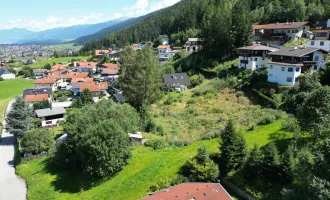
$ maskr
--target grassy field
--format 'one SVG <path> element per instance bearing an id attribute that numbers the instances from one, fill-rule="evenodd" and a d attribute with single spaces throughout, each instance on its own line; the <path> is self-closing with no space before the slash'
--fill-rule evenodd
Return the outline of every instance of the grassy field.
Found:
<path id="1" fill-rule="evenodd" d="M 307 44 L 308 40 L 309 39 L 303 38 L 302 39 L 290 41 L 284 44 L 285 47 L 293 47 L 296 45 L 300 46 L 298 45 L 303 45 Z"/>
<path id="2" fill-rule="evenodd" d="M 156 183 L 160 180 L 169 178 L 175 176 L 188 159 L 196 155 L 197 150 L 201 145 L 205 145 L 211 152 L 218 152 L 219 144 L 219 139 L 199 141 L 182 148 L 174 147 L 169 147 L 165 149 L 155 151 L 150 148 L 142 146 L 135 147 L 133 151 L 133 155 L 127 166 L 119 173 L 108 179 L 90 183 L 90 182 L 81 181 L 81 177 L 73 175 L 72 173 L 62 171 L 51 165 L 48 158 L 43 158 L 20 164 L 17 168 L 17 173 L 27 181 L 28 187 L 28 199 L 33 200 L 62 199 L 106 199 L 119 200 L 123 199 L 127 200 L 140 198 L 148 195 L 150 186 Z M 248 131 L 244 133 L 249 147 L 252 147 L 254 142 L 257 142 L 261 147 L 273 140 L 283 140 L 278 137 L 274 137 L 275 133 L 281 132 L 281 120 L 268 125 L 258 127 L 252 131 Z"/>
<path id="3" fill-rule="evenodd" d="M 76 46 L 72 45 L 75 43 L 67 43 L 65 44 L 51 45 L 42 47 L 43 50 L 49 50 L 56 51 L 54 50 L 59 51 L 69 49 L 75 50 L 79 50 L 82 46 Z"/>
<path id="4" fill-rule="evenodd" d="M 80 56 L 76 57 L 65 57 L 55 58 L 39 62 L 37 62 L 33 64 L 32 64 L 28 66 L 34 69 L 39 69 L 43 68 L 46 64 L 50 64 L 52 65 L 54 63 L 67 62 L 71 62 L 72 58 L 73 59 L 85 60 L 89 58 L 88 56 Z"/>

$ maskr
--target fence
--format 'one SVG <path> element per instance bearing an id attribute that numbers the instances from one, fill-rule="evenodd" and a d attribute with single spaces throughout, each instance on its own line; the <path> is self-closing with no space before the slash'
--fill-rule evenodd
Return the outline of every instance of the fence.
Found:
<path id="1" fill-rule="evenodd" d="M 244 199 L 249 200 L 256 200 L 255 198 L 243 191 L 239 188 L 227 180 L 222 180 L 221 183 L 233 191 L 237 194 Z"/>

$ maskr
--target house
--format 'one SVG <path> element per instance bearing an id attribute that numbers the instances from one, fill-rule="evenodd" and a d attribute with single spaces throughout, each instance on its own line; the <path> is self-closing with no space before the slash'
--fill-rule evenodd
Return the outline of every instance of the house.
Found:
<path id="1" fill-rule="evenodd" d="M 0 77 L 5 80 L 11 79 L 15 79 L 15 74 L 14 74 L 7 70 L 0 69 Z"/>
<path id="2" fill-rule="evenodd" d="M 187 42 L 186 42 L 184 47 L 187 52 L 199 52 L 197 51 L 201 50 L 202 46 L 202 39 L 198 38 L 188 38 Z"/>
<path id="3" fill-rule="evenodd" d="M 46 69 L 34 69 L 33 72 L 35 77 L 38 78 L 42 78 L 46 75 L 48 70 Z"/>
<path id="4" fill-rule="evenodd" d="M 61 64 L 57 64 L 53 66 L 52 66 L 50 70 L 50 72 L 53 72 L 63 70 L 67 68 L 63 65 Z"/>
<path id="5" fill-rule="evenodd" d="M 180 200 L 233 200 L 233 199 L 229 194 L 222 186 L 220 183 L 184 183 L 164 189 L 158 191 L 150 194 L 148 197 L 143 198 L 143 200 L 166 200 L 164 199 L 173 200 L 175 199 Z"/>
<path id="6" fill-rule="evenodd" d="M 113 51 L 108 54 L 111 61 L 118 61 L 120 59 L 120 55 L 124 52 L 121 50 L 117 51 Z"/>
<path id="7" fill-rule="evenodd" d="M 24 98 L 27 103 L 31 103 L 31 104 L 35 103 L 39 103 L 45 101 L 51 101 L 50 96 L 47 94 L 32 94 L 28 95 L 25 95 Z"/>
<path id="8" fill-rule="evenodd" d="M 245 69 L 248 69 L 255 70 L 259 68 L 267 67 L 267 63 L 271 61 L 268 57 L 268 53 L 278 50 L 277 48 L 273 48 L 271 47 L 258 44 L 252 44 L 254 45 L 243 47 L 237 48 L 237 52 L 239 56 L 238 63 L 238 67 Z"/>
<path id="9" fill-rule="evenodd" d="M 64 108 L 62 107 L 59 107 L 55 108 L 51 108 L 35 110 L 35 117 L 41 119 L 41 126 L 44 127 L 48 127 L 55 126 L 59 124 L 59 122 L 64 121 L 66 114 L 66 112 Z"/>
<path id="10" fill-rule="evenodd" d="M 31 89 L 33 88 L 29 89 L 31 88 L 27 89 L 24 89 L 23 92 L 23 97 L 24 99 L 26 95 L 44 94 L 47 94 L 50 99 L 52 95 L 52 89 L 48 88 L 43 88 L 37 89 L 35 88 Z"/>
<path id="11" fill-rule="evenodd" d="M 169 90 L 174 89 L 179 92 L 180 92 L 186 88 L 187 87 L 191 86 L 191 83 L 189 78 L 187 74 L 188 73 L 176 73 L 174 74 L 167 74 L 163 75 L 163 78 L 165 86 L 165 90 Z"/>
<path id="12" fill-rule="evenodd" d="M 130 133 L 128 134 L 129 138 L 129 142 L 134 146 L 142 145 L 143 143 L 143 137 L 141 132 L 138 132 L 134 133 Z"/>
<path id="13" fill-rule="evenodd" d="M 162 39 L 162 45 L 169 45 L 169 39 L 168 35 L 160 35 L 160 36 Z"/>
<path id="14" fill-rule="evenodd" d="M 112 80 L 117 79 L 119 77 L 118 73 L 119 75 L 120 67 L 116 64 L 109 63 L 105 63 L 103 64 L 102 64 L 100 68 L 101 72 L 101 76 L 105 79 L 103 80 L 110 80 L 108 79 Z"/>
<path id="15" fill-rule="evenodd" d="M 137 43 L 134 44 L 132 44 L 133 51 L 134 50 L 136 51 L 140 49 L 139 47 L 141 46 Z"/>
<path id="16" fill-rule="evenodd" d="M 157 48 L 158 55 L 159 61 L 160 64 L 164 63 L 170 60 L 171 57 L 175 55 L 176 52 L 177 54 L 177 51 L 172 51 L 171 47 L 168 45 L 159 45 Z"/>
<path id="17" fill-rule="evenodd" d="M 36 89 L 47 88 L 52 89 L 52 91 L 55 91 L 57 87 L 57 84 L 56 79 L 52 78 L 44 78 L 42 79 L 38 79 L 34 80 L 34 84 Z"/>
<path id="18" fill-rule="evenodd" d="M 113 51 L 112 48 L 108 48 L 110 49 L 102 50 L 95 50 L 95 56 L 98 57 L 102 57 L 106 54 L 108 54 L 112 52 Z"/>
<path id="19" fill-rule="evenodd" d="M 74 66 L 77 70 L 79 72 L 90 72 L 95 73 L 97 68 L 97 64 L 99 63 L 95 62 L 89 62 L 82 61 L 78 62 L 74 62 Z"/>
<path id="20" fill-rule="evenodd" d="M 108 89 L 108 83 L 106 82 L 102 82 L 98 83 L 81 83 L 79 86 L 79 92 L 81 93 L 86 89 L 88 89 L 91 93 L 93 97 L 99 97 L 101 95 L 106 94 L 106 90 Z"/>
<path id="21" fill-rule="evenodd" d="M 258 25 L 253 25 L 253 37 L 254 41 L 277 44 L 281 44 L 288 41 L 295 40 L 302 38 L 305 36 L 305 31 L 309 31 L 311 29 L 312 25 L 311 23 L 307 22 L 288 22 L 284 23 L 277 23 Z"/>
<path id="22" fill-rule="evenodd" d="M 272 52 L 267 55 L 271 57 L 271 61 L 268 64 L 268 81 L 282 85 L 286 85 L 289 86 L 297 84 L 299 82 L 298 78 L 302 72 L 310 68 L 316 70 L 322 67 L 322 59 L 323 53 L 328 53 L 321 49 L 313 48 L 304 46 L 296 47 L 288 47 Z"/>
<path id="23" fill-rule="evenodd" d="M 316 29 L 312 30 L 313 34 L 313 38 L 310 40 L 308 42 L 307 46 L 310 47 L 319 48 L 328 51 L 330 51 L 330 19 L 328 19 L 323 27 Z"/>

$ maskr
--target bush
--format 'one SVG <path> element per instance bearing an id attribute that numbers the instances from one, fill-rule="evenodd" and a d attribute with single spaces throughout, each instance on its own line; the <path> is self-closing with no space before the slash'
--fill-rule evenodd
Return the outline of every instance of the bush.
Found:
<path id="1" fill-rule="evenodd" d="M 0 81 L 4 81 L 5 80 L 1 77 L 0 76 Z"/>
<path id="2" fill-rule="evenodd" d="M 20 144 L 21 146 L 22 152 L 26 153 L 39 154 L 45 151 L 49 151 L 53 148 L 55 144 L 55 140 L 53 138 L 53 134 L 47 129 L 34 129 L 27 132 L 22 139 Z"/>
<path id="3" fill-rule="evenodd" d="M 167 146 L 166 143 L 164 139 L 149 139 L 151 140 L 147 140 L 144 144 L 145 146 L 153 148 L 154 150 L 161 149 L 165 148 Z"/>
<path id="4" fill-rule="evenodd" d="M 168 145 L 180 147 L 188 146 L 190 143 L 188 141 L 184 140 L 175 140 L 168 143 L 170 144 Z"/>
<path id="5" fill-rule="evenodd" d="M 169 105 L 173 104 L 171 103 L 182 101 L 182 99 L 183 95 L 180 93 L 174 92 L 172 92 L 168 94 L 167 98 L 164 103 L 164 104 Z"/>
<path id="6" fill-rule="evenodd" d="M 194 75 L 190 77 L 190 81 L 192 86 L 195 87 L 202 84 L 205 78 L 202 74 L 200 74 L 196 75 L 198 74 Z"/>
<path id="7" fill-rule="evenodd" d="M 276 120 L 275 116 L 274 116 L 270 114 L 266 114 L 266 115 L 262 117 L 262 118 L 258 123 L 258 125 L 267 125 L 272 123 Z"/>

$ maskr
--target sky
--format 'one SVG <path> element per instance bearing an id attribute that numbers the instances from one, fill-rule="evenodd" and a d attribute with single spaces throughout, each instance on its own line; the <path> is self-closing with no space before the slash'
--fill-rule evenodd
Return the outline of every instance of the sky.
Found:
<path id="1" fill-rule="evenodd" d="M 100 0 L 38 0 L 9 0 L 7 1 L 1 2 L 0 23 L 0 29 L 25 28 L 34 31 L 39 31 L 59 27 L 64 27 L 82 24 L 93 24 L 107 21 L 123 17 L 134 17 L 141 16 L 146 14 L 172 5 L 181 0 Z"/>

